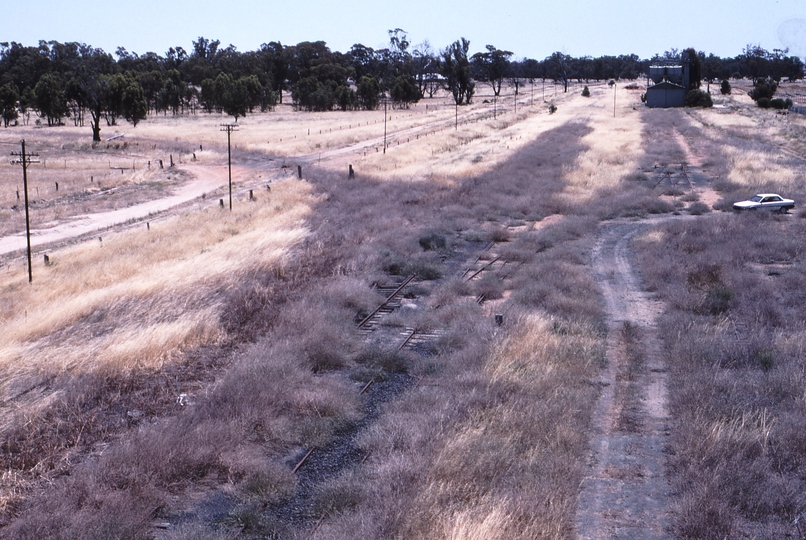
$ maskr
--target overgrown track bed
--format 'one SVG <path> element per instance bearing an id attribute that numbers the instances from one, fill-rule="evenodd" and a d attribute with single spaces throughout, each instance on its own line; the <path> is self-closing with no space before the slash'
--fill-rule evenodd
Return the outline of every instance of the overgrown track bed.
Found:
<path id="1" fill-rule="evenodd" d="M 665 450 L 668 433 L 668 412 L 666 394 L 666 371 L 656 324 L 662 305 L 645 293 L 632 267 L 629 245 L 632 238 L 648 226 L 636 223 L 616 223 L 602 226 L 598 244 L 593 255 L 593 265 L 606 301 L 608 323 L 607 366 L 599 382 L 602 392 L 594 412 L 592 448 L 590 471 L 583 481 L 576 519 L 577 537 L 595 540 L 614 538 L 648 540 L 667 538 L 669 534 L 669 488 L 665 475 Z"/>

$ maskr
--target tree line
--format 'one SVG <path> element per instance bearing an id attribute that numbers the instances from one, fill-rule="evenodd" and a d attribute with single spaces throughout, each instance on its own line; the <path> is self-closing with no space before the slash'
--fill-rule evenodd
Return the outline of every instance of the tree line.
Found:
<path id="1" fill-rule="evenodd" d="M 346 52 L 331 51 L 323 41 L 303 42 L 293 46 L 270 41 L 254 51 L 240 52 L 234 46 L 222 47 L 219 41 L 198 37 L 189 51 L 180 46 L 170 48 L 163 56 L 150 52 L 140 55 L 119 47 L 114 55 L 82 43 L 39 42 L 35 47 L 12 42 L 0 43 L 0 111 L 6 126 L 21 119 L 27 124 L 33 111 L 49 125 L 59 125 L 69 118 L 77 125 L 90 124 L 94 141 L 100 141 L 101 124 L 114 125 L 122 118 L 135 125 L 150 114 L 179 114 L 200 111 L 225 113 L 237 119 L 257 110 L 268 111 L 288 96 L 297 110 L 313 111 L 377 109 L 385 99 L 394 107 L 405 108 L 445 88 L 459 106 L 471 103 L 478 83 L 489 84 L 496 97 L 507 80 L 517 94 L 522 83 L 551 80 L 567 89 L 569 81 L 633 80 L 645 75 L 652 63 L 679 60 L 679 51 L 674 49 L 646 60 L 634 55 L 573 57 L 557 51 L 543 59 L 513 59 L 514 53 L 488 45 L 483 52 L 469 55 L 470 42 L 463 37 L 441 50 L 434 50 L 427 41 L 413 47 L 403 29 L 389 30 L 389 46 L 378 50 L 356 43 Z M 697 81 L 716 82 L 733 78 L 751 78 L 755 84 L 777 85 L 783 80 L 795 80 L 803 78 L 803 63 L 783 50 L 767 51 L 758 46 L 749 46 L 733 59 L 697 52 L 691 69 L 697 69 Z"/>

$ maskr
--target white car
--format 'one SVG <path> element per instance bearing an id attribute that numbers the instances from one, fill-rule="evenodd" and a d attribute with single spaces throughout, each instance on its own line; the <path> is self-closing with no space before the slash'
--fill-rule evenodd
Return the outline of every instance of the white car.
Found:
<path id="1" fill-rule="evenodd" d="M 758 194 L 748 200 L 734 203 L 733 210 L 748 210 L 765 209 L 785 213 L 794 208 L 795 204 L 793 200 L 783 198 L 776 194 Z"/>

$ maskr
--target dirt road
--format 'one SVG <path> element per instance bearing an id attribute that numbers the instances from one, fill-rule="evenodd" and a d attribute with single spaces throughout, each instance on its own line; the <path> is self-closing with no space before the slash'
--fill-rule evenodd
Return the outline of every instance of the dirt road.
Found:
<path id="1" fill-rule="evenodd" d="M 166 197 L 110 211 L 88 214 L 60 222 L 49 228 L 31 230 L 31 242 L 33 248 L 60 242 L 119 225 L 146 218 L 151 215 L 161 213 L 194 200 L 214 191 L 228 182 L 227 166 L 201 166 L 183 165 L 182 168 L 196 178 L 179 187 Z M 26 232 L 22 232 L 0 238 L 0 256 L 26 249 Z M 238 180 L 250 172 L 248 168 L 233 167 L 233 180 Z"/>
<path id="2" fill-rule="evenodd" d="M 648 540 L 668 538 L 668 486 L 664 474 L 664 447 L 666 443 L 668 416 L 666 392 L 666 370 L 662 357 L 656 322 L 662 306 L 643 291 L 630 263 L 629 243 L 634 236 L 650 226 L 646 223 L 623 222 L 607 224 L 600 231 L 600 238 L 593 255 L 594 268 L 605 298 L 608 320 L 607 367 L 602 373 L 600 381 L 602 392 L 594 412 L 592 450 L 589 473 L 583 480 L 576 519 L 577 536 L 581 539 L 622 539 Z"/>
<path id="3" fill-rule="evenodd" d="M 226 185 L 228 180 L 227 167 L 223 165 L 204 165 L 182 164 L 181 168 L 196 178 L 178 188 L 169 196 L 124 208 L 103 212 L 89 214 L 58 222 L 49 227 L 31 231 L 31 247 L 40 247 L 61 242 L 130 222 L 144 219 L 151 215 L 158 214 L 185 204 Z M 384 144 L 384 137 L 376 137 L 311 155 L 298 157 L 287 156 L 286 161 L 304 164 L 326 160 L 348 159 L 351 155 L 362 152 L 365 147 Z M 441 118 L 429 122 L 424 125 L 396 131 L 390 131 L 386 139 L 388 143 L 403 137 L 411 137 L 435 129 L 441 129 L 453 123 Z M 26 247 L 26 238 L 24 230 L 20 232 L 0 238 L 0 256 L 24 251 Z M 253 171 L 253 165 L 233 165 L 233 181 L 248 180 Z M 460 121 L 485 113 L 474 109 L 457 116 Z M 240 185 L 241 191 L 254 186 Z"/>

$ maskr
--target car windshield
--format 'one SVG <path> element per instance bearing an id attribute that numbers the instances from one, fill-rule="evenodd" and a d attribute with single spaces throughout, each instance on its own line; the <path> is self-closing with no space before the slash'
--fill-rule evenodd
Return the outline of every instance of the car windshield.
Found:
<path id="1" fill-rule="evenodd" d="M 760 202 L 762 199 L 762 197 L 758 195 L 757 195 L 748 200 L 750 200 L 752 202 Z"/>

